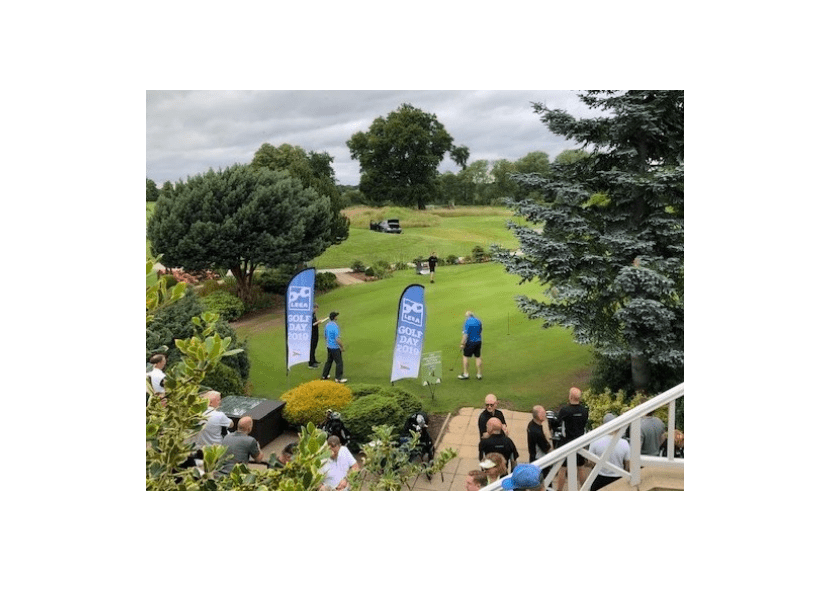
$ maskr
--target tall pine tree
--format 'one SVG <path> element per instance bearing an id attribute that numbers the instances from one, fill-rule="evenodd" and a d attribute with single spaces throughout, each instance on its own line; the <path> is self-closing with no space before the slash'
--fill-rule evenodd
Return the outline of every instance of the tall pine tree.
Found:
<path id="1" fill-rule="evenodd" d="M 523 174 L 512 175 L 520 183 L 543 193 L 544 200 L 525 199 L 509 202 L 513 209 L 535 227 L 511 225 L 520 242 L 520 252 L 515 254 L 497 250 L 494 257 L 526 282 L 535 279 L 548 285 L 548 302 L 522 296 L 517 299 L 520 309 L 532 318 L 544 319 L 544 326 L 558 325 L 571 327 L 578 343 L 592 344 L 598 354 L 610 360 L 628 359 L 634 389 L 651 391 L 651 366 L 681 381 L 684 357 L 684 245 L 683 216 L 684 166 L 684 91 L 587 91 L 579 97 L 589 107 L 603 111 L 601 117 L 576 119 L 564 110 L 551 110 L 541 104 L 534 104 L 535 111 L 551 131 L 582 144 L 580 158 L 567 164 L 553 163 L 551 175 Z"/>

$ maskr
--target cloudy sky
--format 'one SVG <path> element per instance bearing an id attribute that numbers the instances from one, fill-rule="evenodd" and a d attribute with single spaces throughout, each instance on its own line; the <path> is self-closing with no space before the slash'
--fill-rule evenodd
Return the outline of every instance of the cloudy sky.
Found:
<path id="1" fill-rule="evenodd" d="M 470 162 L 477 160 L 517 159 L 533 151 L 545 151 L 552 159 L 563 150 L 575 147 L 573 143 L 549 132 L 533 111 L 531 102 L 543 102 L 550 108 L 565 109 L 577 116 L 593 115 L 571 91 L 150 91 L 146 92 L 146 177 L 161 185 L 168 180 L 174 182 L 205 171 L 251 161 L 256 150 L 265 142 L 276 146 L 285 143 L 300 146 L 308 151 L 327 152 L 334 158 L 333 166 L 339 184 L 356 185 L 359 181 L 359 163 L 351 159 L 346 142 L 355 132 L 367 130 L 376 117 L 384 117 L 405 102 L 434 114 L 452 136 L 456 145 L 466 145 L 470 151 Z M 448 155 L 440 167 L 441 172 L 458 170 Z"/>

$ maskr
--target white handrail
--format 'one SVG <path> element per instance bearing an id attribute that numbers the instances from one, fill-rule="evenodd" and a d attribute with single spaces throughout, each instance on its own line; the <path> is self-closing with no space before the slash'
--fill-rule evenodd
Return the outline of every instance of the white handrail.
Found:
<path id="1" fill-rule="evenodd" d="M 577 465 L 577 453 L 596 464 L 580 489 L 588 490 L 603 466 L 609 465 L 610 469 L 619 473 L 624 477 L 629 477 L 631 485 L 638 485 L 641 479 L 641 467 L 654 465 L 670 467 L 684 471 L 684 459 L 674 457 L 675 404 L 677 399 L 684 397 L 684 382 L 662 393 L 576 439 L 571 441 L 539 458 L 532 463 L 541 469 L 551 467 L 545 478 L 546 485 L 553 481 L 564 460 L 568 458 L 568 464 Z M 641 455 L 641 418 L 667 404 L 669 405 L 667 457 L 657 457 Z M 607 461 L 610 453 L 608 449 L 602 457 L 591 454 L 586 448 L 594 441 L 606 435 L 613 435 L 610 446 L 614 446 L 621 434 L 629 425 L 631 453 L 629 473 L 623 469 L 623 465 L 613 465 Z M 577 468 L 568 468 L 567 473 L 568 490 L 578 490 Z M 512 475 L 508 476 L 484 487 L 481 491 L 495 491 L 501 489 L 501 482 Z"/>

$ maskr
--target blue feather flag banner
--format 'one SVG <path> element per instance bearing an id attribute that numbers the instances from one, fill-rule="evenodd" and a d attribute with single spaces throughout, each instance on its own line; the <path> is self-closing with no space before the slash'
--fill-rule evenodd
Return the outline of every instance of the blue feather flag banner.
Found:
<path id="1" fill-rule="evenodd" d="M 398 305 L 397 322 L 392 367 L 391 382 L 406 378 L 416 378 L 419 373 L 427 317 L 424 299 L 424 285 L 414 284 L 405 288 L 402 294 Z"/>
<path id="2" fill-rule="evenodd" d="M 314 290 L 315 268 L 307 268 L 296 273 L 288 285 L 286 291 L 286 364 L 287 374 L 291 366 L 309 361 L 315 294 Z"/>

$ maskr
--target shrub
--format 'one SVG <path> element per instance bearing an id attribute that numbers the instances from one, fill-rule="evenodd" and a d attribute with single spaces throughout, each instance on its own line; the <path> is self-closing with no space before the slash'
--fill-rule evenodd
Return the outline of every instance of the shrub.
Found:
<path id="1" fill-rule="evenodd" d="M 365 274 L 380 279 L 388 278 L 393 276 L 390 264 L 387 261 L 379 260 L 371 266 L 365 269 Z"/>
<path id="2" fill-rule="evenodd" d="M 315 279 L 315 290 L 319 292 L 325 292 L 333 289 L 339 286 L 336 275 L 331 272 L 316 272 Z"/>
<path id="3" fill-rule="evenodd" d="M 163 274 L 162 277 L 164 279 L 167 290 L 177 285 L 178 281 L 173 274 Z"/>
<path id="4" fill-rule="evenodd" d="M 342 419 L 350 432 L 355 443 L 362 444 L 366 442 L 373 433 L 374 426 L 389 425 L 399 432 L 402 428 L 406 419 L 409 415 L 422 409 L 422 401 L 412 393 L 397 387 L 391 387 L 369 384 L 353 384 L 348 387 L 353 395 L 353 400 L 342 415 Z"/>
<path id="5" fill-rule="evenodd" d="M 280 398 L 286 402 L 284 414 L 287 421 L 294 425 L 305 425 L 308 421 L 318 425 L 323 421 L 328 409 L 343 411 L 352 400 L 353 395 L 350 389 L 343 385 L 329 380 L 317 380 L 302 384 L 285 393 Z"/>
<path id="6" fill-rule="evenodd" d="M 451 265 L 458 264 L 459 261 L 457 256 L 453 255 L 448 255 L 445 260 L 446 264 Z"/>
<path id="7" fill-rule="evenodd" d="M 245 306 L 241 299 L 226 291 L 217 291 L 201 299 L 202 304 L 206 310 L 219 314 L 221 318 L 230 321 L 234 321 L 242 316 L 245 311 Z"/>
<path id="8" fill-rule="evenodd" d="M 607 388 L 601 394 L 589 388 L 582 394 L 582 402 L 589 408 L 589 428 L 594 429 L 603 424 L 603 416 L 609 412 L 617 416 L 641 404 L 649 398 L 640 394 L 628 398 L 623 389 L 614 394 Z M 656 410 L 653 414 L 667 424 L 668 406 Z"/>
<path id="9" fill-rule="evenodd" d="M 146 327 L 146 359 L 153 353 L 165 350 L 169 364 L 174 365 L 182 360 L 182 355 L 175 343 L 175 339 L 189 339 L 196 331 L 191 319 L 201 314 L 205 309 L 193 288 L 188 288 L 184 296 L 175 302 L 154 311 L 154 320 Z M 231 337 L 232 339 L 229 350 L 242 348 L 247 351 L 230 356 L 223 357 L 222 362 L 235 369 L 243 381 L 247 381 L 250 368 L 250 361 L 245 343 L 238 341 L 236 332 L 226 320 L 222 319 L 216 324 L 216 330 L 222 338 Z"/>
<path id="10" fill-rule="evenodd" d="M 395 263 L 394 268 L 394 270 L 407 270 L 409 267 L 408 263 L 407 263 L 403 261 L 399 260 Z"/>
<path id="11" fill-rule="evenodd" d="M 261 287 L 265 292 L 273 294 L 285 294 L 287 285 L 294 274 L 292 267 L 267 269 L 256 274 L 255 279 L 255 283 Z"/>
<path id="12" fill-rule="evenodd" d="M 245 387 L 243 382 L 237 371 L 231 367 L 223 363 L 219 363 L 207 372 L 201 386 L 220 392 L 223 397 L 233 395 L 238 396 L 243 394 Z"/>
<path id="13" fill-rule="evenodd" d="M 364 263 L 360 260 L 357 259 L 352 262 L 350 266 L 354 273 L 355 272 L 360 273 L 365 271 L 365 267 Z"/>
<path id="14" fill-rule="evenodd" d="M 471 254 L 473 262 L 479 263 L 480 262 L 484 262 L 489 259 L 484 248 L 480 246 L 476 245 L 472 250 Z"/>
<path id="15" fill-rule="evenodd" d="M 269 293 L 258 287 L 252 287 L 249 300 L 245 305 L 246 312 L 249 312 L 281 305 L 283 301 L 284 296 L 279 294 Z"/>

